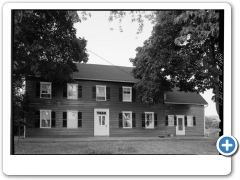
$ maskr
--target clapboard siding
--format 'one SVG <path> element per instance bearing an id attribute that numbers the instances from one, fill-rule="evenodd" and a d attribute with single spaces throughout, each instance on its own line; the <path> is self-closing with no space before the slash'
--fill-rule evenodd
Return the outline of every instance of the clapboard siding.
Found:
<path id="1" fill-rule="evenodd" d="M 27 137 L 58 137 L 69 136 L 77 137 L 94 136 L 94 108 L 104 108 L 109 109 L 109 135 L 112 136 L 161 136 L 169 134 L 176 134 L 176 128 L 165 126 L 165 116 L 169 114 L 174 115 L 174 114 L 181 115 L 190 115 L 195 114 L 197 122 L 197 126 L 192 128 L 186 128 L 186 135 L 203 135 L 204 112 L 203 107 L 183 106 L 179 105 L 170 110 L 169 107 L 174 107 L 162 103 L 156 106 L 151 106 L 141 103 L 137 97 L 135 102 L 123 102 L 119 101 L 119 87 L 126 86 L 133 86 L 132 83 L 105 82 L 101 81 L 74 81 L 82 87 L 82 98 L 77 100 L 70 100 L 63 97 L 63 86 L 61 85 L 52 84 L 54 87 L 57 95 L 51 99 L 43 99 L 35 97 L 36 80 L 27 80 L 26 85 L 26 95 L 31 99 L 31 106 L 37 110 L 43 109 L 55 111 L 56 115 L 56 127 L 48 129 L 40 128 L 35 128 L 34 117 L 35 119 L 35 113 L 33 112 L 26 117 L 32 122 L 27 129 L 26 134 Z M 71 129 L 63 128 L 63 113 L 68 110 L 76 110 L 82 113 L 82 127 L 75 129 Z M 128 129 L 119 128 L 119 114 L 123 111 L 132 111 L 136 116 L 136 128 Z M 110 101 L 94 101 L 92 98 L 92 87 L 98 85 L 105 85 L 110 88 Z M 158 126 L 153 129 L 148 129 L 142 128 L 142 112 L 153 112 L 157 114 Z"/>
<path id="2" fill-rule="evenodd" d="M 82 99 L 76 100 L 69 100 L 63 97 L 63 85 L 58 85 L 52 84 L 56 91 L 56 96 L 51 99 L 47 99 L 35 98 L 35 93 L 36 81 L 32 80 L 28 80 L 26 89 L 27 95 L 31 100 L 31 106 L 37 110 L 44 109 L 51 110 L 56 112 L 56 127 L 50 129 L 38 128 L 34 128 L 34 122 L 28 129 L 26 135 L 30 137 L 31 136 L 36 136 L 40 137 L 45 136 L 57 136 L 61 137 L 62 135 L 71 136 L 94 136 L 94 108 L 104 108 L 109 109 L 110 114 L 109 118 L 110 122 L 110 136 L 154 136 L 163 134 L 161 131 L 165 128 L 164 120 L 164 103 L 157 106 L 151 106 L 141 103 L 137 97 L 135 102 L 125 102 L 119 101 L 119 88 L 123 86 L 128 86 L 132 87 L 134 85 L 131 83 L 119 83 L 111 82 L 89 81 L 74 81 L 82 87 Z M 77 110 L 82 113 L 82 127 L 75 129 L 68 129 L 62 127 L 63 121 L 62 112 L 66 111 L 68 110 Z M 136 114 L 136 128 L 131 129 L 127 129 L 119 128 L 119 114 L 123 111 L 131 111 Z M 96 101 L 92 100 L 92 87 L 98 85 L 105 85 L 110 88 L 110 101 Z M 157 114 L 158 118 L 158 126 L 153 129 L 146 129 L 142 128 L 142 122 L 141 115 L 145 112 L 153 112 Z M 34 119 L 34 113 L 28 117 Z"/>
<path id="3" fill-rule="evenodd" d="M 166 105 L 166 115 L 191 115 L 196 117 L 196 126 L 190 127 L 185 127 L 185 135 L 187 136 L 191 136 L 195 135 L 202 136 L 204 135 L 204 106 L 190 105 Z M 171 128 L 173 129 L 169 131 L 171 131 L 173 135 L 174 134 L 176 133 L 175 128 Z"/>

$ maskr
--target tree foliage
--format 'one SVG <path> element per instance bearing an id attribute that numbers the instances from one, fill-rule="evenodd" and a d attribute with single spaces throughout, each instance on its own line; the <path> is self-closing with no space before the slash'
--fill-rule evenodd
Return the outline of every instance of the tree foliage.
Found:
<path id="1" fill-rule="evenodd" d="M 205 119 L 205 129 L 212 129 L 210 128 L 215 129 L 219 128 L 219 124 L 220 120 L 218 120 L 218 118 L 210 116 L 206 116 Z"/>
<path id="2" fill-rule="evenodd" d="M 24 11 L 14 11 L 14 40 L 13 63 L 13 70 L 14 78 L 20 81 L 23 77 L 34 76 L 40 76 L 47 80 L 60 83 L 62 82 L 71 80 L 70 74 L 77 71 L 76 63 L 83 62 L 87 62 L 88 58 L 88 54 L 86 52 L 86 39 L 76 38 L 76 30 L 73 26 L 74 23 L 81 21 L 78 15 L 75 11 L 59 11 L 37 10 L 28 10 Z"/>
<path id="3" fill-rule="evenodd" d="M 72 81 L 71 74 L 78 71 L 76 63 L 86 63 L 88 59 L 88 55 L 86 52 L 86 48 L 87 40 L 76 37 L 76 29 L 73 27 L 74 23 L 80 22 L 82 20 L 86 20 L 86 16 L 90 16 L 85 11 L 81 12 L 81 17 L 79 17 L 76 11 L 67 11 L 33 10 L 27 10 L 23 11 L 14 11 L 13 21 L 14 19 L 13 48 L 13 87 L 12 85 L 13 108 L 14 130 L 19 129 L 21 125 L 29 123 L 25 121 L 26 115 L 32 110 L 29 106 L 29 101 L 24 94 L 24 82 L 26 78 L 33 77 L 40 77 L 47 81 L 58 83 L 60 84 L 67 81 Z"/>
<path id="4" fill-rule="evenodd" d="M 158 23 L 154 26 L 151 37 L 145 41 L 143 46 L 136 49 L 137 54 L 135 58 L 130 59 L 134 66 L 133 75 L 140 80 L 136 85 L 136 88 L 141 92 L 140 96 L 144 102 L 151 104 L 156 104 L 163 100 L 161 94 L 172 89 L 174 87 L 178 87 L 180 91 L 200 93 L 212 88 L 216 94 L 216 86 L 218 86 L 219 78 L 219 73 L 221 73 L 220 64 L 221 66 L 218 56 L 222 56 L 219 52 L 219 30 L 218 13 L 212 10 L 197 10 L 195 11 L 166 11 L 162 13 L 158 13 Z"/>
<path id="5" fill-rule="evenodd" d="M 156 23 L 158 19 L 158 15 L 161 14 L 161 11 L 129 11 L 128 14 L 132 15 L 131 16 L 131 21 L 134 22 L 138 23 L 138 27 L 137 34 L 141 33 L 143 31 L 144 25 L 145 20 L 149 21 L 153 24 L 155 24 Z M 114 20 L 118 20 L 120 25 L 123 19 L 127 14 L 128 13 L 125 11 L 110 11 L 110 13 L 109 18 L 108 18 L 110 22 Z M 122 33 L 123 29 L 121 25 L 120 26 L 119 24 L 119 29 Z"/>

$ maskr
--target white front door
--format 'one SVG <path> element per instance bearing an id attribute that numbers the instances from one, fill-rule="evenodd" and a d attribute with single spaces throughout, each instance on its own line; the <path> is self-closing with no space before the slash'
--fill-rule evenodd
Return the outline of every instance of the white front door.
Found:
<path id="1" fill-rule="evenodd" d="M 67 113 L 67 128 L 78 128 L 78 111 L 76 111 L 68 110 Z"/>
<path id="2" fill-rule="evenodd" d="M 94 109 L 94 136 L 109 136 L 109 109 Z"/>
<path id="3" fill-rule="evenodd" d="M 184 116 L 182 115 L 183 116 L 179 115 L 181 116 L 177 115 L 177 122 L 176 131 L 176 135 L 185 135 L 185 131 L 184 120 Z"/>

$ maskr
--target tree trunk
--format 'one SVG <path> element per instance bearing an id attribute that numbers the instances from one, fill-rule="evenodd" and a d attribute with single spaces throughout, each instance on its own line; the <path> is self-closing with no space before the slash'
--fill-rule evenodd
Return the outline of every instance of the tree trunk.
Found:
<path id="1" fill-rule="evenodd" d="M 18 129 L 18 144 L 20 140 L 20 124 L 19 122 Z"/>
<path id="2" fill-rule="evenodd" d="M 220 65 L 220 69 L 221 69 L 223 73 L 219 77 L 219 79 L 223 86 L 222 86 L 220 90 L 218 86 L 218 92 L 219 90 L 222 94 L 222 99 L 218 99 L 221 100 L 220 103 L 218 101 L 218 109 L 219 119 L 221 120 L 219 124 L 219 127 L 221 131 L 219 132 L 219 136 L 222 136 L 223 134 L 223 102 L 224 102 L 223 98 L 224 90 L 223 92 L 224 83 L 223 78 L 224 80 L 224 74 L 223 67 L 224 66 Z M 224 61 L 224 10 L 219 10 L 219 44 L 220 54 L 221 52 L 223 63 Z"/>
<path id="3" fill-rule="evenodd" d="M 220 133 L 219 131 L 219 136 L 222 136 L 223 134 L 223 113 L 220 109 L 220 106 L 222 106 L 219 102 L 219 87 L 217 86 L 215 86 L 216 92 L 216 102 L 215 100 L 216 104 L 216 109 L 220 120 L 219 125 Z"/>
<path id="4" fill-rule="evenodd" d="M 24 133 L 23 138 L 25 139 L 26 127 L 24 124 Z"/>

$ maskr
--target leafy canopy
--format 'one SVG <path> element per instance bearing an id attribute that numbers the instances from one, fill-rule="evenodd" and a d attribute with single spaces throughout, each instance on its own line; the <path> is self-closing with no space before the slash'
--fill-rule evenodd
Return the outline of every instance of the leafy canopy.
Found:
<path id="1" fill-rule="evenodd" d="M 140 98 L 146 103 L 153 104 L 157 104 L 162 101 L 164 92 L 171 91 L 172 88 L 177 87 L 181 91 L 198 92 L 203 92 L 209 89 L 213 88 L 215 94 L 219 81 L 219 77 L 221 62 L 219 56 L 222 56 L 219 52 L 219 18 L 218 13 L 212 10 L 200 10 L 196 11 L 166 11 L 157 14 L 158 18 L 158 21 L 154 27 L 150 38 L 145 41 L 143 46 L 136 49 L 137 54 L 135 58 L 130 59 L 134 66 L 133 75 L 140 80 L 135 86 L 140 90 Z"/>
<path id="2" fill-rule="evenodd" d="M 12 88 L 14 125 L 20 127 L 21 124 L 26 124 L 25 119 L 26 115 L 33 110 L 29 106 L 29 99 L 23 94 L 24 88 L 24 82 L 26 78 L 33 77 L 40 77 L 47 81 L 58 83 L 62 83 L 66 81 L 72 81 L 71 74 L 77 71 L 76 63 L 86 63 L 88 60 L 88 55 L 86 52 L 86 39 L 76 38 L 76 29 L 73 27 L 74 23 L 80 22 L 82 20 L 86 20 L 86 16 L 90 16 L 85 12 L 81 12 L 81 20 L 76 11 L 60 11 L 38 10 L 27 10 L 25 11 L 14 11 L 14 33 L 13 40 L 14 38 L 13 51 L 13 84 Z"/>
<path id="3" fill-rule="evenodd" d="M 20 80 L 24 77 L 34 76 L 38 76 L 50 81 L 60 83 L 71 80 L 70 74 L 77 71 L 76 63 L 87 62 L 88 58 L 88 54 L 86 52 L 86 39 L 76 38 L 76 30 L 73 26 L 74 23 L 81 21 L 78 15 L 75 11 L 59 11 L 37 10 L 32 11 L 14 11 L 14 39 L 13 72 L 15 78 Z"/>

